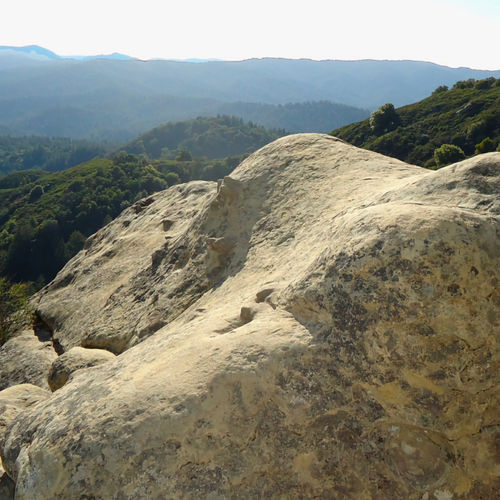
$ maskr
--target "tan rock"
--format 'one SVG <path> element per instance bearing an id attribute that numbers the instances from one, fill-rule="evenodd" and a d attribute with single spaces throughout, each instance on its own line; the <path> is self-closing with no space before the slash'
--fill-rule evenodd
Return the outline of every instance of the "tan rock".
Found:
<path id="1" fill-rule="evenodd" d="M 173 316 L 177 315 L 208 288 L 208 284 L 200 283 L 193 275 L 181 271 L 184 261 L 189 258 L 187 246 L 194 215 L 199 212 L 211 201 L 216 184 L 202 181 L 172 187 L 167 197 L 159 193 L 125 210 L 121 216 L 90 238 L 85 250 L 81 252 L 65 266 L 51 285 L 39 294 L 39 313 L 64 351 L 76 346 L 105 349 L 115 353 L 119 353 L 157 331 Z M 164 283 L 162 277 L 164 269 L 157 269 L 161 262 L 172 271 L 169 283 Z M 158 295 L 162 295 L 162 303 L 156 303 Z"/>
<path id="2" fill-rule="evenodd" d="M 219 185 L 199 182 L 172 188 L 124 214 L 100 232 L 39 297 L 38 310 L 64 348 L 82 343 L 123 353 L 112 362 L 75 373 L 72 381 L 10 425 L 1 451 L 20 499 L 79 498 L 308 498 L 494 498 L 498 490 L 494 441 L 498 438 L 498 364 L 500 252 L 500 153 L 486 154 L 433 172 L 352 147 L 327 135 L 303 134 L 279 139 L 248 158 L 231 176 Z"/>
<path id="3" fill-rule="evenodd" d="M 0 391 L 0 445 L 3 441 L 8 427 L 13 424 L 16 418 L 21 414 L 49 397 L 51 393 L 47 390 L 41 388 L 32 384 L 19 384 Z M 0 461 L 0 493 L 2 490 L 9 491 L 10 486 L 10 482 L 3 478 L 4 471 L 3 467 L 8 468 L 6 461 L 4 456 Z"/>
<path id="4" fill-rule="evenodd" d="M 48 374 L 48 383 L 52 391 L 57 390 L 67 383 L 69 378 L 75 371 L 99 365 L 115 358 L 115 355 L 109 352 L 101 349 L 88 349 L 80 347 L 74 347 L 57 358 L 53 363 Z"/>
<path id="5" fill-rule="evenodd" d="M 34 334 L 32 330 L 27 330 L 6 342 L 0 349 L 0 391 L 10 386 L 28 383 L 36 385 L 45 389 L 49 388 L 47 382 L 47 375 L 51 365 L 57 356 L 50 339 L 46 338 L 40 339 Z"/>

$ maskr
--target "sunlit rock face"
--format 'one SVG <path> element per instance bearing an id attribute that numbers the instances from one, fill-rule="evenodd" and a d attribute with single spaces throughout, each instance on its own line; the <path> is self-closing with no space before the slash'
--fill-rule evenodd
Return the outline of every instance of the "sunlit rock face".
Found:
<path id="1" fill-rule="evenodd" d="M 500 249 L 500 153 L 486 154 L 433 172 L 351 146 L 326 135 L 302 134 L 279 139 L 252 155 L 220 183 L 196 182 L 174 187 L 138 203 L 100 231 L 37 297 L 38 320 L 49 330 L 60 354 L 74 347 L 105 349 L 117 355 L 100 365 L 75 371 L 63 387 L 21 412 L 7 428 L 1 454 L 5 471 L 16 484 L 17 499 L 90 498 L 405 498 L 426 499 L 494 498 L 498 491 L 498 365 Z"/>

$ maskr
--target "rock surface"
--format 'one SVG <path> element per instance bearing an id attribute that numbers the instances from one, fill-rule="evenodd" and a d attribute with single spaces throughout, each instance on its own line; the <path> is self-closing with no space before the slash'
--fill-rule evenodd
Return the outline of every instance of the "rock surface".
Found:
<path id="1" fill-rule="evenodd" d="M 16 419 L 9 427 L 2 448 L 2 460 L 20 499 L 89 498 L 385 498 L 436 499 L 494 498 L 498 491 L 498 339 L 500 327 L 500 153 L 483 155 L 433 172 L 353 147 L 326 135 L 302 134 L 277 140 L 251 156 L 223 183 L 197 182 L 171 188 L 132 208 L 101 230 L 38 297 L 38 313 L 63 349 L 80 346 L 105 348 L 121 355 L 100 366 L 75 372 L 71 382 Z"/>
<path id="2" fill-rule="evenodd" d="M 37 386 L 30 384 L 19 384 L 0 391 L 0 442 L 2 442 L 7 429 L 21 413 L 42 401 L 50 396 L 50 392 Z"/>
<path id="3" fill-rule="evenodd" d="M 75 371 L 99 365 L 104 363 L 116 357 L 111 352 L 100 349 L 88 349 L 80 347 L 74 347 L 57 358 L 51 366 L 48 375 L 48 383 L 52 391 L 57 390 L 67 383 L 69 378 Z"/>
<path id="4" fill-rule="evenodd" d="M 49 337 L 37 337 L 31 330 L 22 332 L 17 336 L 6 342 L 0 349 L 0 390 L 18 384 L 33 384 L 45 389 L 49 388 L 47 382 L 47 374 L 53 362 L 57 357 L 51 341 Z"/>

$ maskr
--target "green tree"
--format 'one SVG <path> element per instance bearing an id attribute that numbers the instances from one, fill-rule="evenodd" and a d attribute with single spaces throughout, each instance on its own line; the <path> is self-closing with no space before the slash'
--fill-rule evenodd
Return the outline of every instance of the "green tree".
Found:
<path id="1" fill-rule="evenodd" d="M 448 91 L 448 86 L 444 85 L 440 85 L 434 90 L 433 95 Z"/>
<path id="2" fill-rule="evenodd" d="M 393 103 L 387 103 L 382 106 L 377 110 L 372 113 L 370 117 L 370 127 L 372 131 L 375 135 L 381 135 L 391 131 L 398 127 L 401 122 L 400 118 L 394 107 Z"/>
<path id="3" fill-rule="evenodd" d="M 476 89 L 486 89 L 490 88 L 495 84 L 496 80 L 494 77 L 490 77 L 485 79 L 477 81 L 474 85 Z"/>
<path id="4" fill-rule="evenodd" d="M 489 137 L 484 138 L 479 144 L 476 144 L 475 149 L 475 154 L 479 154 L 496 151 L 495 150 L 495 144 L 493 140 Z"/>
<path id="5" fill-rule="evenodd" d="M 36 275 L 42 275 L 46 282 L 54 278 L 57 273 L 65 263 L 65 252 L 64 243 L 57 220 L 49 219 L 42 222 L 36 230 L 35 237 L 32 246 L 32 250 L 31 265 Z"/>
<path id="6" fill-rule="evenodd" d="M 68 260 L 78 253 L 83 247 L 86 240 L 86 238 L 80 231 L 76 230 L 71 233 L 71 234 L 65 246 L 65 259 Z"/>
<path id="7" fill-rule="evenodd" d="M 11 284 L 4 278 L 0 277 L 0 345 L 3 345 L 15 331 L 28 324 L 30 317 L 30 313 L 28 301 L 27 284 Z"/>
<path id="8" fill-rule="evenodd" d="M 474 87 L 476 81 L 474 78 L 470 78 L 467 80 L 458 81 L 454 84 L 453 89 L 465 89 Z"/>
<path id="9" fill-rule="evenodd" d="M 450 144 L 443 144 L 442 146 L 434 150 L 434 159 L 437 166 L 440 167 L 459 161 L 465 159 L 465 155 L 462 149 L 456 145 Z"/>
<path id="10" fill-rule="evenodd" d="M 180 161 L 190 161 L 192 160 L 192 156 L 189 151 L 185 150 L 181 150 L 177 155 L 175 159 L 175 160 Z"/>
<path id="11" fill-rule="evenodd" d="M 27 221 L 15 226 L 12 239 L 7 251 L 3 273 L 9 277 L 12 281 L 29 281 L 33 267 L 32 264 L 32 249 L 34 237 L 34 230 L 30 223 Z"/>
<path id="12" fill-rule="evenodd" d="M 180 178 L 178 174 L 174 172 L 167 172 L 169 173 L 165 174 L 165 179 L 169 187 L 175 184 L 179 184 L 181 182 Z"/>

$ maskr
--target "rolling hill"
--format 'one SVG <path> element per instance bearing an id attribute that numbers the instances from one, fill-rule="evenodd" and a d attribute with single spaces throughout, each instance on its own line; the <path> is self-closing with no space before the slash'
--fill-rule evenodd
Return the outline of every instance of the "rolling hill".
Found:
<path id="1" fill-rule="evenodd" d="M 27 170 L 34 168 L 49 171 L 60 171 L 84 162 L 98 156 L 103 156 L 113 148 L 113 144 L 91 142 L 86 140 L 77 140 L 61 137 L 39 137 L 35 136 L 13 137 L 4 133 L 4 137 L 0 135 L 0 177 L 16 171 Z"/>
<path id="2" fill-rule="evenodd" d="M 486 152 L 497 147 L 500 142 L 500 79 L 489 78 L 477 81 L 471 80 L 457 82 L 451 90 L 441 85 L 427 99 L 396 109 L 399 122 L 384 133 L 376 133 L 370 125 L 369 119 L 334 130 L 331 134 L 359 147 L 368 149 L 418 165 L 431 167 L 435 165 L 433 157 L 434 150 L 444 144 L 452 144 L 462 149 L 466 156 L 474 155 L 477 147 L 479 152 Z M 480 145 L 487 138 L 491 139 L 491 143 Z"/>
<path id="3" fill-rule="evenodd" d="M 131 154 L 144 155 L 152 159 L 167 158 L 175 157 L 179 151 L 187 151 L 195 157 L 205 157 L 210 159 L 249 154 L 277 138 L 286 134 L 285 130 L 269 130 L 251 123 L 245 123 L 242 119 L 228 116 L 219 116 L 217 117 L 200 117 L 190 120 L 178 122 L 169 122 L 153 129 L 133 140 L 119 149 Z"/>

